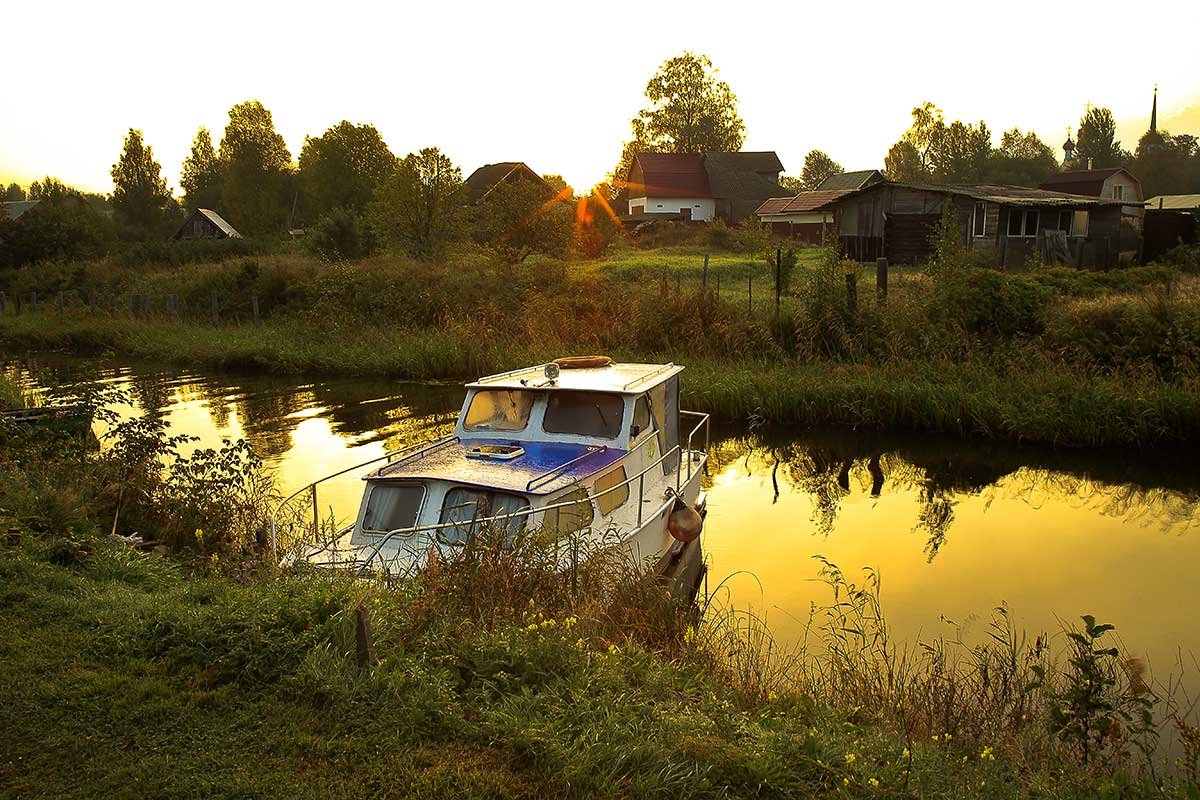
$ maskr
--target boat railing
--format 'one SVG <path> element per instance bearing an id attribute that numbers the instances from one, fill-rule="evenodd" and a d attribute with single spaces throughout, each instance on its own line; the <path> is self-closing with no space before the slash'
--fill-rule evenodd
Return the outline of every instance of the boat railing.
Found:
<path id="1" fill-rule="evenodd" d="M 410 446 L 387 452 L 374 458 L 345 468 L 306 485 L 295 491 L 278 504 L 272 513 L 270 520 L 270 532 L 272 552 L 279 559 L 278 534 L 282 515 L 292 505 L 293 501 L 306 494 L 310 494 L 312 516 L 311 525 L 313 538 L 319 536 L 320 526 L 320 514 L 318 498 L 318 486 L 349 473 L 383 462 L 390 465 L 416 456 L 458 440 L 457 436 L 447 436 L 435 440 L 416 443 Z"/>
<path id="2" fill-rule="evenodd" d="M 484 526 L 509 526 L 515 520 L 523 521 L 535 515 L 586 505 L 590 506 L 602 497 L 624 491 L 632 495 L 632 486 L 637 484 L 637 509 L 636 524 L 639 529 L 645 519 L 646 477 L 658 470 L 660 474 L 665 472 L 664 463 L 675 466 L 675 486 L 663 499 L 664 504 L 681 494 L 682 488 L 707 462 L 710 436 L 709 415 L 700 412 L 680 411 L 680 416 L 698 420 L 688 433 L 685 448 L 677 444 L 634 475 L 619 483 L 598 492 L 588 493 L 586 497 L 484 517 L 409 527 L 371 535 L 377 540 L 365 559 L 350 559 L 345 565 L 367 570 L 387 545 L 400 538 L 407 539 L 428 533 L 450 543 L 439 534 L 451 529 L 473 529 Z M 284 506 L 307 492 L 312 492 L 312 530 L 315 536 L 320 527 L 319 510 L 316 500 L 316 487 L 325 481 L 384 460 L 398 460 L 411 457 L 456 440 L 456 436 L 442 439 L 395 451 L 341 471 L 299 489 L 280 504 L 272 518 L 272 548 L 279 559 L 276 517 Z M 702 428 L 704 435 L 703 449 L 698 453 L 693 447 Z M 344 535 L 348 528 L 334 526 L 334 538 Z M 629 451 L 628 455 L 634 453 L 654 437 L 649 437 Z M 320 547 L 327 551 L 334 543 L 330 541 Z"/>
<path id="3" fill-rule="evenodd" d="M 553 480 L 579 464 L 595 455 L 608 452 L 608 446 L 588 446 L 585 452 L 574 458 L 536 476 L 526 484 L 526 492 L 532 491 L 534 487 Z"/>
<path id="4" fill-rule="evenodd" d="M 664 504 L 680 495 L 684 483 L 689 482 L 694 474 L 704 467 L 708 457 L 709 415 L 698 412 L 680 411 L 681 415 L 699 419 L 688 435 L 686 450 L 676 445 L 636 474 L 613 486 L 582 498 L 485 517 L 474 518 L 468 522 L 460 521 L 430 524 L 399 529 L 380 534 L 370 554 L 361 561 L 360 569 L 366 571 L 388 543 L 398 538 L 408 538 L 423 534 L 431 534 L 446 542 L 440 535 L 445 530 L 466 527 L 473 530 L 477 526 L 509 527 L 514 520 L 525 520 L 535 515 L 585 505 L 590 506 L 603 496 L 625 490 L 632 496 L 631 487 L 637 482 L 637 528 L 641 527 L 645 514 L 645 477 L 656 470 L 662 473 L 664 464 L 673 460 L 675 464 L 675 488 L 663 498 Z M 694 436 L 704 428 L 704 449 L 697 460 L 692 447 Z M 687 463 L 685 480 L 683 463 L 685 455 Z M 645 441 L 628 452 L 635 452 Z"/>

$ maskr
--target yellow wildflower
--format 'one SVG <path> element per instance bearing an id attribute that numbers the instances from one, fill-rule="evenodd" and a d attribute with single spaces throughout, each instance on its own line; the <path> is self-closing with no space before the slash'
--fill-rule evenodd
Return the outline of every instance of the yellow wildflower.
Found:
<path id="1" fill-rule="evenodd" d="M 991 746 L 985 746 L 980 754 L 980 759 L 994 761 L 995 757 Z"/>
<path id="2" fill-rule="evenodd" d="M 872 777 L 867 782 L 874 788 L 878 788 L 880 784 L 877 778 Z"/>
<path id="3" fill-rule="evenodd" d="M 808 735 L 811 737 L 815 737 L 817 734 L 817 729 L 814 727 L 810 727 L 808 731 Z"/>
<path id="4" fill-rule="evenodd" d="M 849 786 L 850 782 L 849 778 L 843 778 L 843 786 Z"/>
<path id="5" fill-rule="evenodd" d="M 848 765 L 854 763 L 856 759 L 856 755 L 853 753 L 848 753 L 844 755 L 845 761 Z"/>
<path id="6" fill-rule="evenodd" d="M 903 759 L 907 760 L 911 757 L 909 749 L 906 746 L 903 750 L 901 755 Z"/>
<path id="7" fill-rule="evenodd" d="M 620 651 L 616 644 L 610 644 L 608 651 L 611 655 L 616 655 L 620 653 Z"/>

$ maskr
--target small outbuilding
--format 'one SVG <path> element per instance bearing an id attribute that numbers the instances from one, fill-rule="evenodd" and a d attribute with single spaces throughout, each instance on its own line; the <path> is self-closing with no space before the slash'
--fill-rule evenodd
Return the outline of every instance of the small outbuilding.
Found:
<path id="1" fill-rule="evenodd" d="M 217 239 L 240 239 L 244 237 L 215 211 L 209 209 L 197 208 L 192 212 L 174 235 L 174 240 Z"/>
<path id="2" fill-rule="evenodd" d="M 874 169 L 839 173 L 828 176 L 816 187 L 815 191 L 850 191 L 862 189 L 875 184 L 883 182 L 887 179 L 880 170 Z"/>
<path id="3" fill-rule="evenodd" d="M 627 217 L 639 219 L 672 218 L 687 221 L 708 221 L 720 219 L 733 224 L 752 217 L 764 201 L 786 193 L 777 182 L 783 167 L 774 151 L 752 152 L 664 153 L 639 153 L 634 156 L 626 181 Z"/>
<path id="4" fill-rule="evenodd" d="M 1143 261 L 1153 261 L 1179 245 L 1193 244 L 1200 240 L 1200 194 L 1166 195 L 1152 197 L 1145 202 Z"/>
<path id="5" fill-rule="evenodd" d="M 836 232 L 834 213 L 826 207 L 838 199 L 849 194 L 851 190 L 815 190 L 801 193 L 793 197 L 780 197 L 767 199 L 756 211 L 757 218 L 768 226 L 772 235 L 797 239 L 801 241 L 817 244 L 822 243 Z"/>
<path id="6" fill-rule="evenodd" d="M 549 197 L 556 193 L 540 175 L 523 162 L 500 162 L 493 164 L 487 164 L 475 170 L 464 183 L 468 203 L 473 205 L 482 202 L 497 186 L 526 183 L 544 188 Z"/>

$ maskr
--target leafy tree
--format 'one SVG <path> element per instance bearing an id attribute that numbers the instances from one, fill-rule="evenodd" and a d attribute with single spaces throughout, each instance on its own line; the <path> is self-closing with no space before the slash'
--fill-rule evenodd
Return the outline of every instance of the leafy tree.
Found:
<path id="1" fill-rule="evenodd" d="M 574 209 L 570 204 L 560 201 L 557 194 L 548 196 L 546 188 L 532 182 L 519 181 L 497 185 L 475 209 L 474 234 L 476 241 L 493 246 L 511 263 L 520 263 L 533 253 L 538 252 L 557 257 L 567 257 L 572 241 L 574 222 Z"/>
<path id="2" fill-rule="evenodd" d="M 1165 131 L 1148 131 L 1140 139 L 1131 163 L 1131 170 L 1141 181 L 1144 194 L 1147 198 L 1162 194 L 1179 194 L 1200 193 L 1200 150 L 1195 136 L 1185 134 L 1174 136 Z"/>
<path id="3" fill-rule="evenodd" d="M 154 159 L 152 148 L 144 143 L 142 132 L 136 129 L 130 129 L 125 138 L 123 152 L 111 170 L 114 186 L 112 202 L 117 217 L 128 224 L 146 231 L 151 229 L 162 220 L 162 214 L 171 197 L 161 173 L 161 165 Z"/>
<path id="4" fill-rule="evenodd" d="M 889 150 L 885 160 L 885 173 L 890 180 L 909 183 L 920 183 L 929 181 L 931 177 L 923 162 L 921 153 L 912 142 L 902 139 L 894 144 Z"/>
<path id="5" fill-rule="evenodd" d="M 564 199 L 570 199 L 574 194 L 574 190 L 561 175 L 555 174 L 548 174 L 541 176 L 544 182 Z"/>
<path id="6" fill-rule="evenodd" d="M 185 195 L 185 202 L 189 207 L 215 209 L 220 205 L 221 191 L 220 164 L 209 131 L 201 126 L 194 137 L 190 153 L 183 163 L 181 173 L 180 183 Z"/>
<path id="7" fill-rule="evenodd" d="M 426 148 L 417 153 L 411 153 L 397 163 L 396 170 L 382 182 L 368 210 L 368 219 L 381 242 L 402 248 L 416 257 L 431 257 L 457 233 L 460 210 L 465 197 L 461 169 L 436 148 Z"/>
<path id="8" fill-rule="evenodd" d="M 1086 168 L 1090 158 L 1094 169 L 1120 166 L 1129 161 L 1130 156 L 1115 138 L 1115 122 L 1111 111 L 1106 108 L 1090 108 L 1080 121 L 1077 137 L 1076 156 L 1078 162 L 1076 168 Z"/>
<path id="9" fill-rule="evenodd" d="M 7 201 L 22 201 L 26 199 L 25 191 L 21 187 L 21 186 L 14 182 L 9 185 L 4 192 L 2 200 Z"/>
<path id="10" fill-rule="evenodd" d="M 982 120 L 977 126 L 957 121 L 947 126 L 939 123 L 926 157 L 935 181 L 941 183 L 972 183 L 982 180 L 992 148 L 990 131 Z"/>
<path id="11" fill-rule="evenodd" d="M 286 197 L 291 169 L 290 156 L 283 138 L 275 129 L 271 113 L 257 99 L 237 104 L 230 109 L 229 118 L 220 146 L 219 157 L 223 206 L 229 213 L 232 221 L 243 233 L 263 233 L 280 228 L 285 221 L 290 198 Z"/>
<path id="12" fill-rule="evenodd" d="M 1035 187 L 1058 170 L 1059 165 L 1052 148 L 1032 132 L 1022 134 L 1019 129 L 1015 128 L 1003 134 L 999 148 L 991 152 L 986 177 L 989 182 L 1008 185 Z"/>
<path id="13" fill-rule="evenodd" d="M 367 124 L 355 125 L 347 121 L 342 121 L 328 129 L 320 137 L 306 137 L 299 159 L 299 177 L 307 211 L 314 215 L 321 215 L 338 208 L 348 209 L 361 214 L 369 203 L 380 183 L 395 169 L 396 159 L 375 127 Z"/>
<path id="14" fill-rule="evenodd" d="M 621 158 L 614 172 L 614 178 L 621 181 L 627 173 L 634 154 L 640 152 L 701 153 L 711 151 L 738 151 L 745 141 L 745 125 L 737 111 L 737 99 L 726 82 L 719 80 L 716 70 L 707 56 L 689 51 L 664 62 L 646 86 L 645 95 L 650 104 L 631 121 L 632 137 L 624 146 Z"/>
<path id="15" fill-rule="evenodd" d="M 39 199 L 51 201 L 57 201 L 68 196 L 80 196 L 79 192 L 73 188 L 68 186 L 58 179 L 47 175 L 41 182 L 35 181 L 30 184 L 28 195 L 28 199 L 33 200 Z"/>
<path id="16" fill-rule="evenodd" d="M 307 231 L 304 242 L 306 248 L 327 261 L 336 261 L 344 259 L 355 259 L 367 254 L 373 249 L 373 241 L 362 225 L 360 215 L 349 209 L 334 209 L 321 217 Z"/>
<path id="17" fill-rule="evenodd" d="M 818 149 L 813 149 L 806 155 L 801 175 L 801 184 L 805 190 L 815 190 L 827 177 L 844 172 L 844 168 L 825 153 Z"/>
<path id="18" fill-rule="evenodd" d="M 803 180 L 799 177 L 787 175 L 781 175 L 779 179 L 779 185 L 788 192 L 792 194 L 797 194 L 805 189 Z"/>

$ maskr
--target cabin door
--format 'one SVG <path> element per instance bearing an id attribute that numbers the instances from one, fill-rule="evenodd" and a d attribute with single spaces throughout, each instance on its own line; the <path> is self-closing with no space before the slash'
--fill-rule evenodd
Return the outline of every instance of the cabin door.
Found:
<path id="1" fill-rule="evenodd" d="M 642 394 L 635 399 L 631 426 L 629 467 L 628 474 L 632 478 L 659 460 L 663 454 L 663 439 L 648 395 Z M 653 480 L 658 476 L 652 472 L 645 475 L 646 480 Z M 636 483 L 631 488 L 635 494 L 638 488 Z"/>

